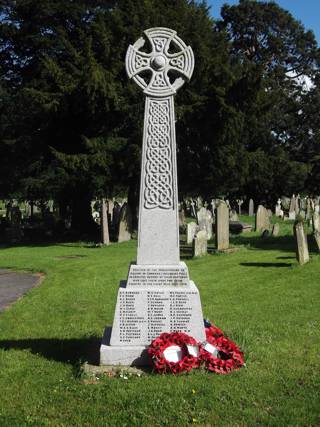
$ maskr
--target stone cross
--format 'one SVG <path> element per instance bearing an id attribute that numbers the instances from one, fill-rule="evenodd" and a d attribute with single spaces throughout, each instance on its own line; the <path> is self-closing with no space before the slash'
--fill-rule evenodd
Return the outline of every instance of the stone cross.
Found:
<path id="1" fill-rule="evenodd" d="M 141 88 L 146 96 L 145 101 L 142 165 L 140 193 L 138 243 L 137 264 L 179 264 L 179 241 L 178 206 L 175 127 L 174 96 L 179 88 L 192 76 L 194 65 L 194 58 L 192 50 L 177 36 L 174 30 L 159 27 L 146 30 L 145 34 L 153 50 L 149 53 L 139 50 L 145 45 L 145 38 L 138 39 L 134 44 L 129 46 L 126 57 L 126 68 L 128 76 Z M 169 44 L 173 43 L 179 52 L 169 53 Z M 172 83 L 169 79 L 168 72 L 173 72 L 177 77 Z M 144 76 L 147 72 L 151 75 L 148 82 Z"/>
<path id="2" fill-rule="evenodd" d="M 106 365 L 128 365 L 149 363 L 145 353 L 151 341 L 164 332 L 180 331 L 189 334 L 199 341 L 205 341 L 203 317 L 199 292 L 194 282 L 189 279 L 189 273 L 186 264 L 180 261 L 176 153 L 174 110 L 173 98 L 176 92 L 192 75 L 194 63 L 192 48 L 186 46 L 173 30 L 166 28 L 152 28 L 143 32 L 151 45 L 151 53 L 139 50 L 145 45 L 145 38 L 141 38 L 127 49 L 126 67 L 129 77 L 143 89 L 145 96 L 145 108 L 141 174 L 137 262 L 130 265 L 127 281 L 120 284 L 111 334 L 105 333 L 100 349 L 100 363 Z M 173 72 L 171 81 L 168 76 L 169 72 Z M 170 45 L 175 53 L 170 53 Z"/>

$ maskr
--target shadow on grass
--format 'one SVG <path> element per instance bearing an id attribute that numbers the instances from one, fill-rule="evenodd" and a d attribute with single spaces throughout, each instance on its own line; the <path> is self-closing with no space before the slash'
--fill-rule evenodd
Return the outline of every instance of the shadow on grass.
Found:
<path id="1" fill-rule="evenodd" d="M 58 362 L 68 363 L 72 365 L 75 376 L 79 376 L 82 363 L 86 361 L 90 364 L 95 365 L 99 365 L 99 359 L 100 355 L 99 351 L 101 343 L 101 338 L 93 337 L 87 337 L 89 338 L 76 339 L 41 338 L 14 340 L 0 340 L 0 349 L 7 351 L 12 349 L 17 350 L 28 350 L 32 353 L 42 356 L 49 360 L 54 360 Z"/>
<path id="2" fill-rule="evenodd" d="M 271 267 L 275 267 L 279 268 L 284 267 L 290 267 L 293 265 L 290 263 L 283 263 L 261 262 L 241 262 L 243 263 L 239 263 L 239 265 L 247 267 L 265 267 L 263 268 Z"/>

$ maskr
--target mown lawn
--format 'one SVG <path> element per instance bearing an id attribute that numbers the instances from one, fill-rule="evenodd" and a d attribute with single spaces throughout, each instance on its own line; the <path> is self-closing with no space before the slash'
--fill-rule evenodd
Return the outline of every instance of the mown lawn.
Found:
<path id="1" fill-rule="evenodd" d="M 231 254 L 216 254 L 195 260 L 186 259 L 191 277 L 200 289 L 204 315 L 228 334 L 245 352 L 247 367 L 226 377 L 199 371 L 178 377 L 149 374 L 145 376 L 102 378 L 91 384 L 81 373 L 80 364 L 85 361 L 93 362 L 98 353 L 99 341 L 105 326 L 112 323 L 119 280 L 126 278 L 129 262 L 135 259 L 135 241 L 98 248 L 83 244 L 70 244 L 0 248 L 0 267 L 46 273 L 46 279 L 0 316 L 0 426 L 183 426 L 187 425 L 220 426 L 320 426 L 320 358 L 319 354 L 320 320 L 319 300 L 320 288 L 320 257 L 311 243 L 311 263 L 300 267 L 295 260 L 292 224 L 282 224 L 280 236 L 261 239 L 258 233 L 243 234 L 232 238 L 232 245 L 241 247 L 239 251 Z M 80 258 L 60 258 L 77 254 Z"/>

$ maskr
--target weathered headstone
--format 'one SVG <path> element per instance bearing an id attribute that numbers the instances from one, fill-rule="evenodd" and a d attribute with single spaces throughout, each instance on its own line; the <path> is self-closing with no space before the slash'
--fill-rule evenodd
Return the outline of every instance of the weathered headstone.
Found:
<path id="1" fill-rule="evenodd" d="M 239 221 L 239 218 L 237 212 L 235 210 L 231 210 L 229 214 L 230 220 L 231 221 Z"/>
<path id="2" fill-rule="evenodd" d="M 318 212 L 314 211 L 313 215 L 312 216 L 312 221 L 313 231 L 316 232 L 320 232 L 320 216 Z"/>
<path id="3" fill-rule="evenodd" d="M 182 84 L 192 76 L 194 62 L 192 48 L 186 46 L 173 30 L 161 27 L 146 30 L 145 35 L 149 41 L 153 52 L 147 53 L 141 49 L 145 43 L 145 39 L 141 38 L 133 45 L 129 46 L 126 57 L 126 67 L 128 75 L 142 88 L 146 96 L 142 157 L 137 258 L 137 263 L 130 266 L 127 282 L 120 285 L 111 336 L 106 333 L 100 349 L 100 363 L 104 365 L 116 365 L 147 364 L 146 351 L 151 341 L 163 332 L 181 331 L 189 334 L 199 341 L 205 340 L 205 335 L 199 291 L 189 277 L 187 266 L 180 261 L 179 249 L 178 207 L 174 101 L 173 97 Z M 167 74 L 171 71 L 182 76 L 173 81 L 169 79 Z M 138 74 L 147 72 L 151 79 L 147 81 Z M 170 43 L 174 48 L 176 53 L 169 53 Z"/>
<path id="4" fill-rule="evenodd" d="M 254 203 L 253 199 L 250 199 L 249 202 L 249 210 L 248 212 L 249 216 L 253 216 L 254 214 Z"/>
<path id="5" fill-rule="evenodd" d="M 296 216 L 296 198 L 294 194 L 293 194 L 292 198 L 291 196 L 289 211 L 289 219 L 291 220 L 295 220 Z"/>
<path id="6" fill-rule="evenodd" d="M 192 243 L 195 235 L 199 230 L 199 226 L 194 222 L 191 222 L 187 224 L 187 243 L 190 244 Z"/>
<path id="7" fill-rule="evenodd" d="M 204 230 L 206 231 L 208 240 L 212 239 L 212 234 L 213 220 L 211 212 L 207 209 L 207 208 L 203 207 L 198 211 L 197 217 L 198 215 L 198 222 L 199 228 L 200 230 Z"/>
<path id="8" fill-rule="evenodd" d="M 319 231 L 315 231 L 314 234 L 315 241 L 317 245 L 318 250 L 320 253 L 320 233 Z"/>
<path id="9" fill-rule="evenodd" d="M 191 209 L 192 215 L 194 218 L 197 218 L 195 206 L 196 205 L 194 201 L 192 200 L 190 204 L 191 205 Z"/>
<path id="10" fill-rule="evenodd" d="M 196 233 L 196 234 L 193 241 L 193 256 L 195 257 L 199 257 L 203 256 L 207 254 L 207 241 L 208 239 L 207 234 L 205 230 L 201 230 Z"/>
<path id="11" fill-rule="evenodd" d="M 255 231 L 260 231 L 269 230 L 270 228 L 270 224 L 269 215 L 265 207 L 259 204 L 256 215 Z"/>
<path id="12" fill-rule="evenodd" d="M 215 235 L 216 243 L 216 250 L 224 250 L 229 248 L 229 210 L 225 202 L 220 202 L 216 210 L 216 231 Z"/>
<path id="13" fill-rule="evenodd" d="M 103 198 L 101 202 L 101 211 L 100 215 L 101 221 L 100 219 L 101 227 L 101 240 L 102 244 L 107 245 L 109 245 L 110 241 L 109 238 L 109 234 L 108 217 L 106 200 Z"/>
<path id="14" fill-rule="evenodd" d="M 308 262 L 309 260 L 309 253 L 307 240 L 303 224 L 302 222 L 297 222 L 294 226 L 294 234 L 296 238 L 296 257 L 298 262 L 302 265 Z"/>
<path id="15" fill-rule="evenodd" d="M 280 227 L 278 223 L 277 223 L 273 225 L 272 228 L 271 234 L 275 237 L 278 236 L 278 235 L 280 231 Z"/>
<path id="16" fill-rule="evenodd" d="M 130 208 L 130 206 L 125 202 L 121 208 L 120 215 L 119 227 L 118 238 L 118 242 L 122 242 L 127 241 L 131 239 L 132 229 L 132 216 Z"/>

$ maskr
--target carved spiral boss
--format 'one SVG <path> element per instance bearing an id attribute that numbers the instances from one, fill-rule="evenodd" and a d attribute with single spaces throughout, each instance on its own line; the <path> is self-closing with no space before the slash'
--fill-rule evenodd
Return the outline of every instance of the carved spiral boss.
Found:
<path id="1" fill-rule="evenodd" d="M 174 111 L 173 97 L 178 89 L 183 85 L 185 81 L 190 79 L 194 69 L 194 59 L 191 47 L 187 47 L 172 29 L 158 27 L 149 29 L 144 32 L 151 45 L 151 52 L 149 53 L 139 50 L 144 46 L 146 41 L 144 37 L 137 40 L 134 44 L 129 46 L 126 56 L 126 68 L 128 76 L 140 86 L 146 95 L 145 128 L 143 146 L 145 157 L 143 164 L 144 168 L 142 175 L 142 189 L 143 205 L 145 209 L 174 209 L 175 191 L 173 171 L 175 158 L 172 148 L 175 148 Z M 170 47 L 174 47 L 174 53 L 169 52 Z"/>

